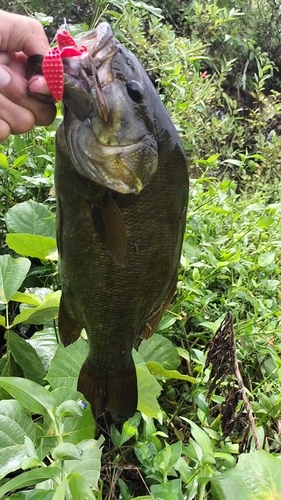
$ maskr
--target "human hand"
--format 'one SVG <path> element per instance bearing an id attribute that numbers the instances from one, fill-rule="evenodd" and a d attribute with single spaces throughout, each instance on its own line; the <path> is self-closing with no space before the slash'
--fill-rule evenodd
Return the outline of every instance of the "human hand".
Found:
<path id="1" fill-rule="evenodd" d="M 31 77 L 31 71 L 28 66 L 27 61 L 28 56 L 39 54 L 45 55 L 49 50 L 49 45 L 43 29 L 39 22 L 33 19 L 27 17 L 9 13 L 0 10 L 0 142 L 7 138 L 11 134 L 17 134 L 24 133 L 32 129 L 34 125 L 49 125 L 54 120 L 56 112 L 54 104 L 50 103 L 46 104 L 34 98 L 33 94 L 39 93 L 41 94 L 50 95 L 46 82 L 43 76 L 37 75 Z"/>

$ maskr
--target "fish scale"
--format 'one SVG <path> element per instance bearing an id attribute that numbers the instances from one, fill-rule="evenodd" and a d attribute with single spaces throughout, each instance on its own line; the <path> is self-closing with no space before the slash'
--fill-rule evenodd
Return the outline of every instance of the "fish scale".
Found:
<path id="1" fill-rule="evenodd" d="M 78 338 L 83 327 L 87 329 L 89 353 L 80 373 L 78 388 L 90 403 L 95 417 L 105 409 L 129 417 L 136 411 L 138 399 L 136 373 L 131 351 L 139 336 L 147 338 L 152 334 L 174 294 L 184 231 L 188 192 L 188 178 L 185 154 L 177 133 L 157 93 L 137 59 L 111 35 L 110 28 L 103 23 L 101 33 L 98 27 L 79 42 L 91 45 L 98 39 L 103 43 L 97 56 L 101 60 L 103 53 L 108 65 L 106 79 L 101 85 L 108 110 L 108 121 L 97 111 L 99 98 L 92 85 L 91 100 L 85 98 L 86 83 L 79 87 L 82 78 L 90 78 L 82 72 L 76 79 L 65 74 L 64 99 L 65 103 L 64 122 L 57 131 L 55 181 L 58 202 L 57 235 L 59 254 L 59 269 L 62 285 L 62 296 L 59 314 L 59 332 L 64 345 L 68 345 Z M 127 83 L 133 80 L 143 94 L 143 100 L 139 103 L 134 102 L 128 92 Z M 118 142 L 118 148 L 106 145 Z M 88 115 L 84 122 L 79 118 Z M 128 151 L 128 142 L 133 147 Z"/>

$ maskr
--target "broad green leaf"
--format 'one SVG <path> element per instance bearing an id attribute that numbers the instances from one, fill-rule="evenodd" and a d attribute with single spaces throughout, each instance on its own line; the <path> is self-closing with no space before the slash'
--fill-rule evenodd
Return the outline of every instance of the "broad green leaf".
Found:
<path id="1" fill-rule="evenodd" d="M 167 370 L 160 365 L 160 364 L 153 361 L 147 363 L 147 366 L 151 374 L 155 376 L 160 376 L 166 380 L 171 379 L 185 380 L 193 384 L 195 383 L 195 378 L 188 375 L 184 375 L 179 372 L 180 371 L 174 370 Z"/>
<path id="2" fill-rule="evenodd" d="M 158 382 L 156 380 L 149 372 L 142 367 L 137 365 L 136 367 L 138 383 L 138 410 L 146 415 L 157 419 L 161 410 L 157 399 L 159 396 L 162 389 Z"/>
<path id="3" fill-rule="evenodd" d="M 25 378 L 32 380 L 40 385 L 43 385 L 46 372 L 34 348 L 27 341 L 22 338 L 17 334 L 11 330 L 7 331 L 5 336 L 11 352 L 17 364 L 22 368 Z"/>
<path id="4" fill-rule="evenodd" d="M 41 325 L 45 324 L 51 321 L 57 317 L 59 308 L 61 291 L 51 293 L 44 298 L 44 302 L 40 306 L 36 307 L 29 307 L 25 308 L 22 312 L 15 317 L 13 322 L 11 326 L 21 323 Z"/>
<path id="5" fill-rule="evenodd" d="M 33 440 L 35 439 L 35 433 L 33 421 L 27 411 L 20 405 L 18 401 L 12 400 L 0 400 L 0 441 L 1 445 L 0 462 L 0 480 L 8 474 L 20 468 L 21 461 L 26 454 L 25 441 L 26 436 Z"/>
<path id="6" fill-rule="evenodd" d="M 72 497 L 72 500 L 79 500 L 84 499 L 91 500 L 95 500 L 95 497 L 89 485 L 85 479 L 82 475 L 76 472 L 75 472 L 70 475 L 68 479 L 68 483 Z"/>
<path id="7" fill-rule="evenodd" d="M 51 361 L 55 354 L 58 344 L 55 332 L 53 328 L 45 328 L 44 330 L 40 330 L 36 332 L 28 341 L 36 351 L 38 355 L 45 370 L 48 371 L 50 366 Z"/>
<path id="8" fill-rule="evenodd" d="M 158 363 L 168 370 L 171 369 L 175 369 L 179 366 L 180 362 L 180 357 L 176 349 L 173 345 L 171 341 L 163 336 L 155 333 L 152 337 L 147 340 L 143 340 L 139 348 L 138 352 L 143 358 L 146 363 L 150 361 L 154 361 Z"/>
<path id="9" fill-rule="evenodd" d="M 269 265 L 274 261 L 275 257 L 275 252 L 266 252 L 263 254 L 259 255 L 258 259 L 258 263 L 260 267 L 265 267 Z"/>
<path id="10" fill-rule="evenodd" d="M 2 315 L 0 315 L 0 324 L 1 326 L 5 326 L 6 322 L 6 320 L 4 316 Z"/>
<path id="11" fill-rule="evenodd" d="M 35 485 L 46 480 L 50 479 L 59 480 L 61 470 L 57 467 L 52 467 L 44 467 L 26 472 L 22 473 L 16 477 L 7 482 L 0 487 L 0 499 L 9 492 L 22 488 Z"/>
<path id="12" fill-rule="evenodd" d="M 259 450 L 248 454 L 241 454 L 237 466 L 211 478 L 211 486 L 212 498 L 215 500 L 270 500 L 276 499 L 277 500 L 281 498 L 281 460 L 269 453 L 263 450 Z"/>
<path id="13" fill-rule="evenodd" d="M 56 353 L 50 365 L 50 368 L 46 378 L 53 390 L 60 387 L 66 387 L 70 389 L 76 389 L 78 376 L 82 365 L 88 353 L 88 344 L 82 339 L 78 339 L 76 342 L 69 346 L 65 347 L 61 344 L 58 345 Z"/>
<path id="14" fill-rule="evenodd" d="M 32 293 L 24 293 L 17 291 L 11 298 L 12 301 L 20 302 L 21 303 L 28 304 L 33 306 L 37 306 L 41 305 L 42 301 L 40 300 L 39 299 L 37 295 Z"/>
<path id="15" fill-rule="evenodd" d="M 10 248 L 20 255 L 36 258 L 41 260 L 45 260 L 49 259 L 49 255 L 53 257 L 49 260 L 56 260 L 54 256 L 56 249 L 56 240 L 52 238 L 39 235 L 28 234 L 23 233 L 12 234 L 6 234 L 6 242 L 9 247 Z"/>
<path id="16" fill-rule="evenodd" d="M 64 419 L 63 436 L 64 442 L 69 442 L 75 444 L 87 439 L 91 439 L 95 434 L 96 425 L 91 410 L 90 404 L 87 404 L 87 408 L 82 410 L 82 417 L 68 417 Z M 51 393 L 54 398 L 56 407 L 58 407 L 64 401 L 71 399 L 75 401 L 84 400 L 84 398 L 81 393 L 80 393 L 75 390 L 70 390 L 67 386 L 57 388 Z"/>
<path id="17" fill-rule="evenodd" d="M 44 388 L 32 381 L 23 378 L 15 377 L 0 377 L 0 386 L 28 410 L 33 413 L 43 414 L 47 411 L 52 411 L 55 407 L 55 401 L 53 397 L 48 390 Z"/>
<path id="18" fill-rule="evenodd" d="M 32 200 L 29 200 L 15 205 L 9 209 L 5 216 L 5 220 L 7 225 L 8 231 L 14 233 L 26 233 L 34 235 L 39 235 L 52 238 L 55 238 L 55 220 L 54 215 L 48 207 L 42 203 L 38 203 Z"/>
<path id="19" fill-rule="evenodd" d="M 154 485 L 151 486 L 151 491 L 155 496 L 157 500 L 184 500 L 184 497 L 182 491 L 182 484 L 181 479 L 174 479 L 162 484 L 158 484 Z"/>
<path id="20" fill-rule="evenodd" d="M 81 459 L 79 460 L 69 460 L 64 463 L 65 469 L 68 474 L 74 473 L 78 473 L 82 475 L 84 479 L 88 484 L 92 488 L 96 486 L 100 476 L 101 458 L 101 450 L 100 446 L 103 439 L 98 441 L 93 439 L 82 442 L 78 445 L 82 452 Z"/>
<path id="21" fill-rule="evenodd" d="M 19 288 L 23 282 L 29 270 L 31 263 L 28 259 L 20 257 L 22 258 L 13 259 L 10 255 L 6 254 L 0 256 L 0 304 L 7 304 L 10 300 L 13 295 Z"/>

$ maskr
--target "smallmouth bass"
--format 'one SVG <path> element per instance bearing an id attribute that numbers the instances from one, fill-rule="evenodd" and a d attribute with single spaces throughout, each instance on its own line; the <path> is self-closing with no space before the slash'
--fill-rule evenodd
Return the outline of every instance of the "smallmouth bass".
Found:
<path id="1" fill-rule="evenodd" d="M 78 58 L 64 58 L 64 120 L 56 134 L 55 186 L 58 204 L 57 219 L 57 237 L 62 293 L 58 322 L 60 337 L 65 346 L 79 338 L 82 328 L 87 329 L 89 353 L 79 375 L 78 388 L 90 403 L 95 417 L 105 409 L 129 417 L 136 411 L 138 398 L 136 373 L 131 350 L 138 337 L 147 338 L 151 336 L 173 296 L 175 290 L 185 224 L 188 192 L 188 174 L 184 150 L 174 126 L 153 85 L 136 57 L 118 41 L 107 23 L 102 23 L 76 41 L 89 49 Z"/>

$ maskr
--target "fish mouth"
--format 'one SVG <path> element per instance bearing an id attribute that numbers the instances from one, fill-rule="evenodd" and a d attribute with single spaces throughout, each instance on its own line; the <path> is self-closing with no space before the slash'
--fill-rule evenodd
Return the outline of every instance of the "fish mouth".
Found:
<path id="1" fill-rule="evenodd" d="M 112 69 L 112 61 L 117 51 L 117 41 L 109 24 L 104 22 L 100 24 L 93 30 L 81 36 L 77 42 L 78 46 L 86 46 L 88 50 L 82 53 L 80 57 L 63 58 L 65 86 L 67 95 L 67 86 L 72 87 L 74 83 L 77 90 L 79 89 L 92 96 L 99 108 L 104 122 L 108 122 L 109 110 L 103 90 L 103 88 L 114 80 Z"/>

